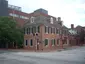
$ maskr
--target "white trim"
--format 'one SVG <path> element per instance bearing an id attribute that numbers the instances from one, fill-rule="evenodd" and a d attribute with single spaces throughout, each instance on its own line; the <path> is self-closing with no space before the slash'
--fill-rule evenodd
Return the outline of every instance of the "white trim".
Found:
<path id="1" fill-rule="evenodd" d="M 34 18 L 36 18 L 32 16 L 30 19 L 31 23 L 35 22 L 34 21 Z"/>
<path id="2" fill-rule="evenodd" d="M 48 34 L 48 29 L 47 31 L 46 29 L 47 32 L 44 34 Z M 48 26 L 45 26 L 45 28 L 48 28 Z"/>
<path id="3" fill-rule="evenodd" d="M 56 46 L 54 44 L 54 38 L 52 38 L 51 41 L 52 46 Z M 53 39 L 53 43 L 52 45 L 52 41 Z"/>
<path id="4" fill-rule="evenodd" d="M 28 45 L 28 43 L 29 41 L 30 40 L 24 39 L 24 46 L 27 47 Z M 27 44 L 26 46 L 26 41 L 27 40 Z"/>
<path id="5" fill-rule="evenodd" d="M 48 34 L 48 32 L 47 32 L 44 34 Z"/>
<path id="6" fill-rule="evenodd" d="M 54 23 L 53 20 L 54 20 L 53 17 L 50 17 L 50 23 L 53 24 Z"/>
<path id="7" fill-rule="evenodd" d="M 31 46 L 31 40 L 32 40 L 32 44 L 33 43 L 33 39 L 32 39 L 29 39 L 29 45 L 30 47 L 34 47 L 32 46 L 34 45 Z"/>

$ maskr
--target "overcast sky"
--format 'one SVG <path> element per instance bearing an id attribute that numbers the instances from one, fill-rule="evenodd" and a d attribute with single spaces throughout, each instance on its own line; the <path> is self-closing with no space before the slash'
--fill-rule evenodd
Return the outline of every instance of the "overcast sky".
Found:
<path id="1" fill-rule="evenodd" d="M 85 0 L 7 0 L 9 1 L 9 5 L 10 4 L 22 7 L 22 11 L 28 13 L 30 13 L 37 9 L 42 8 L 48 10 L 49 15 L 51 15 L 57 17 L 61 17 L 63 21 L 64 25 L 67 25 L 65 26 L 70 27 L 70 24 L 74 24 L 76 27 L 78 25 L 85 26 Z"/>

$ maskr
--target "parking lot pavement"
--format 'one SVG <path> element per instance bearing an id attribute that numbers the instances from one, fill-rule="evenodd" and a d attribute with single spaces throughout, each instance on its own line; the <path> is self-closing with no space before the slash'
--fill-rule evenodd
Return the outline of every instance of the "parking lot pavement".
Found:
<path id="1" fill-rule="evenodd" d="M 76 48 L 71 50 L 67 50 L 59 52 L 58 51 L 52 52 L 17 52 L 7 51 L 3 51 L 1 52 L 0 50 L 1 54 L 0 55 L 0 64 L 85 64 L 85 47 L 78 47 L 80 48 Z"/>

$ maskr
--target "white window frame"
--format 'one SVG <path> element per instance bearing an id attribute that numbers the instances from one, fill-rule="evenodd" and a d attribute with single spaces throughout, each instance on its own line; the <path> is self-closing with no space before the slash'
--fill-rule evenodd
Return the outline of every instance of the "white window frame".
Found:
<path id="1" fill-rule="evenodd" d="M 49 46 L 49 42 L 49 38 L 45 38 L 44 41 L 44 46 L 47 47 Z M 48 45 L 45 46 L 45 39 L 47 39 L 48 41 Z"/>
<path id="2" fill-rule="evenodd" d="M 27 48 L 29 40 L 25 39 L 24 42 L 24 44 Z M 27 44 L 26 46 L 26 42 L 27 40 Z"/>
<path id="3" fill-rule="evenodd" d="M 29 44 L 31 48 L 32 46 L 33 48 L 33 45 L 31 46 L 31 40 L 32 40 L 32 44 L 33 43 L 33 39 L 31 39 L 28 41 L 30 41 Z"/>
<path id="4" fill-rule="evenodd" d="M 50 18 L 50 23 L 53 24 L 53 17 Z"/>
<path id="5" fill-rule="evenodd" d="M 53 38 L 52 37 L 51 42 L 52 46 L 55 46 L 56 44 L 56 40 Z M 55 40 L 55 44 L 54 45 L 54 40 Z M 53 43 L 52 45 L 52 41 L 53 39 Z"/>
<path id="6" fill-rule="evenodd" d="M 32 16 L 30 21 L 31 21 L 32 24 L 34 22 L 34 18 L 36 18 Z"/>
<path id="7" fill-rule="evenodd" d="M 48 28 L 47 30 L 46 34 L 48 34 Z M 45 26 L 47 29 L 48 27 L 49 26 Z"/>

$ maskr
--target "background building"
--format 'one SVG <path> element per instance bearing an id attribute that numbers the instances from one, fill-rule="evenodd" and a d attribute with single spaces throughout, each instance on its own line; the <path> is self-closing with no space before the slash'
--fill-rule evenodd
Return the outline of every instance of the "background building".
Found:
<path id="1" fill-rule="evenodd" d="M 8 4 L 8 1 L 4 0 L 0 0 L 0 16 L 7 16 L 11 17 L 15 20 L 16 20 L 19 27 L 23 27 L 24 23 L 27 22 L 29 18 L 28 19 L 29 14 L 24 12 L 22 12 L 21 7 L 16 6 Z"/>
<path id="2" fill-rule="evenodd" d="M 8 16 L 8 1 L 4 0 L 0 0 L 0 16 Z"/>

